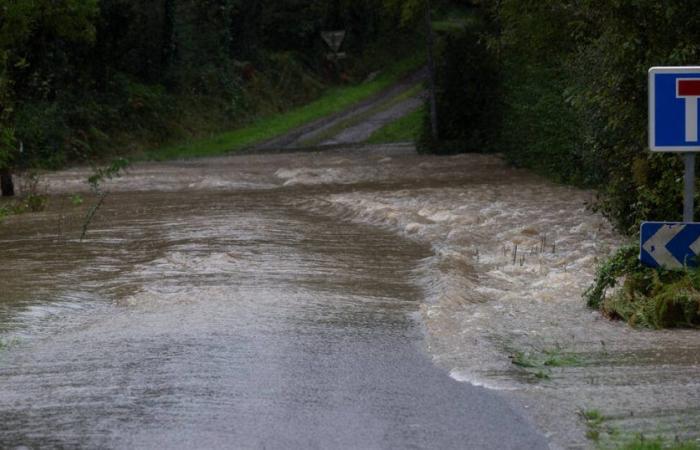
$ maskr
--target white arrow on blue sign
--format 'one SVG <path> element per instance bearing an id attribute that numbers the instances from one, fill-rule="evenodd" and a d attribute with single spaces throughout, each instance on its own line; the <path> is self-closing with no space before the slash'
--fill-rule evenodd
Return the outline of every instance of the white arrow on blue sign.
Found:
<path id="1" fill-rule="evenodd" d="M 661 267 L 668 269 L 681 269 L 687 266 L 694 267 L 698 266 L 696 258 L 700 253 L 700 223 L 645 222 L 641 227 L 641 247 L 640 258 L 642 263 L 647 266 L 656 268 Z"/>

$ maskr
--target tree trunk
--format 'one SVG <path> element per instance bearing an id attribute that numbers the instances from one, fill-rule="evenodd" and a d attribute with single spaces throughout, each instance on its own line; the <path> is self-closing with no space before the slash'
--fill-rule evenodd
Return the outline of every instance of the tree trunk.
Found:
<path id="1" fill-rule="evenodd" d="M 13 179 L 11 174 L 6 170 L 0 172 L 0 189 L 2 192 L 2 196 L 7 197 L 13 196 L 15 195 Z"/>
<path id="2" fill-rule="evenodd" d="M 432 137 L 435 141 L 439 140 L 438 125 L 438 121 L 436 93 L 436 72 L 434 56 L 434 36 L 432 24 L 431 5 L 430 0 L 426 0 L 426 35 L 428 59 L 429 81 L 430 113 Z"/>

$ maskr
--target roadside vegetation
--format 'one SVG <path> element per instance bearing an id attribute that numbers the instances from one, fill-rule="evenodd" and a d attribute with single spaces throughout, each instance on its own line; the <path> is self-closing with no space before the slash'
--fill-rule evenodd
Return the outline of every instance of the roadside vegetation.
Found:
<path id="1" fill-rule="evenodd" d="M 218 155 L 249 147 L 287 132 L 296 127 L 344 109 L 383 90 L 425 64 L 421 35 L 401 26 L 404 4 L 390 0 L 328 1 L 266 0 L 252 3 L 239 0 L 169 0 L 154 3 L 125 0 L 16 0 L 0 4 L 0 192 L 7 197 L 15 194 L 13 174 L 22 174 L 21 198 L 0 201 L 0 222 L 9 215 L 43 210 L 49 197 L 38 193 L 23 181 L 36 179 L 36 174 L 74 164 L 109 167 L 121 158 L 158 160 Z M 347 57 L 336 62 L 328 58 L 330 50 L 320 34 L 328 30 L 346 30 L 342 49 Z"/>
<path id="2" fill-rule="evenodd" d="M 162 158 L 209 155 L 239 149 L 340 109 L 376 93 L 422 63 L 416 56 L 421 40 L 413 31 L 399 28 L 403 5 L 388 0 L 330 1 L 265 0 L 253 3 L 236 0 L 137 2 L 126 0 L 16 0 L 0 4 L 0 174 L 5 180 L 11 172 L 62 167 L 67 164 L 110 160 L 117 155 Z M 342 50 L 347 56 L 336 64 L 327 57 L 330 51 L 320 32 L 339 29 L 347 31 Z M 378 76 L 365 83 L 369 74 L 378 72 Z"/>
<path id="3" fill-rule="evenodd" d="M 636 435 L 632 436 L 622 431 L 614 425 L 615 417 L 611 417 L 604 415 L 600 410 L 591 409 L 589 410 L 579 410 L 579 416 L 585 424 L 587 429 L 587 437 L 596 444 L 596 448 L 603 450 L 609 449 L 622 450 L 700 450 L 700 442 L 696 441 L 685 441 L 678 438 L 670 439 L 658 436 L 654 436 Z"/>
<path id="4" fill-rule="evenodd" d="M 653 66 L 695 65 L 700 57 L 700 15 L 686 13 L 693 3 L 687 0 L 670 0 L 662 4 L 653 0 L 606 2 L 567 0 L 543 1 L 529 0 L 483 0 L 462 3 L 461 20 L 441 20 L 437 30 L 438 137 L 433 136 L 426 118 L 419 140 L 421 150 L 434 153 L 475 152 L 499 152 L 516 166 L 529 168 L 555 181 L 598 190 L 598 198 L 593 208 L 605 215 L 618 230 L 635 241 L 642 220 L 680 221 L 682 217 L 682 161 L 678 155 L 652 154 L 647 147 L 647 70 Z M 597 282 L 585 295 L 589 304 L 611 318 L 625 320 L 635 325 L 655 328 L 700 326 L 699 278 L 695 269 L 676 272 L 658 271 L 641 267 L 634 251 L 625 248 L 601 266 Z"/>
<path id="5" fill-rule="evenodd" d="M 219 155 L 246 148 L 274 138 L 310 122 L 341 111 L 374 95 L 394 84 L 407 75 L 419 69 L 424 63 L 423 54 L 415 53 L 399 60 L 387 67 L 373 80 L 353 85 L 336 87 L 327 90 L 316 100 L 282 113 L 272 113 L 240 128 L 216 134 L 212 137 L 188 141 L 144 152 L 144 156 L 148 159 L 161 160 Z"/>
<path id="6" fill-rule="evenodd" d="M 422 108 L 412 112 L 401 118 L 381 128 L 371 135 L 366 143 L 377 144 L 397 142 L 413 142 L 418 139 L 426 112 Z"/>
<path id="7" fill-rule="evenodd" d="M 661 438 L 651 439 L 646 439 L 641 436 L 618 448 L 621 450 L 700 450 L 700 443 L 696 442 L 670 442 Z"/>
<path id="8" fill-rule="evenodd" d="M 589 305 L 602 311 L 607 317 L 626 321 L 632 325 L 653 328 L 700 327 L 700 269 L 689 267 L 681 271 L 671 271 L 646 268 L 639 262 L 637 246 L 633 245 L 621 249 L 601 266 L 598 271 L 595 284 L 586 291 L 585 297 Z"/>

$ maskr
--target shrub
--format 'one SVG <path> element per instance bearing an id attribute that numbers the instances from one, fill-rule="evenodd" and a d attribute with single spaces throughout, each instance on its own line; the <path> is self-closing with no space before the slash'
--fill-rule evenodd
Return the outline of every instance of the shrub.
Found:
<path id="1" fill-rule="evenodd" d="M 655 328 L 694 327 L 700 326 L 700 269 L 690 268 L 680 271 L 669 271 L 661 269 L 653 269 L 642 266 L 638 258 L 638 247 L 628 246 L 621 249 L 604 263 L 598 270 L 595 282 L 584 294 L 589 306 L 600 309 L 603 314 L 613 319 L 625 320 L 632 325 Z"/>

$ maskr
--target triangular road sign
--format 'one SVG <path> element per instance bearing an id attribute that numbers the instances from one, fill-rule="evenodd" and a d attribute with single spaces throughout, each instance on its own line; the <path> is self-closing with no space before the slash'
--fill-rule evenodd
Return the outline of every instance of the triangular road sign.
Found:
<path id="1" fill-rule="evenodd" d="M 332 51 L 337 53 L 342 45 L 346 35 L 346 30 L 340 30 L 338 31 L 330 31 L 322 32 L 321 35 L 324 40 L 328 45 Z"/>

